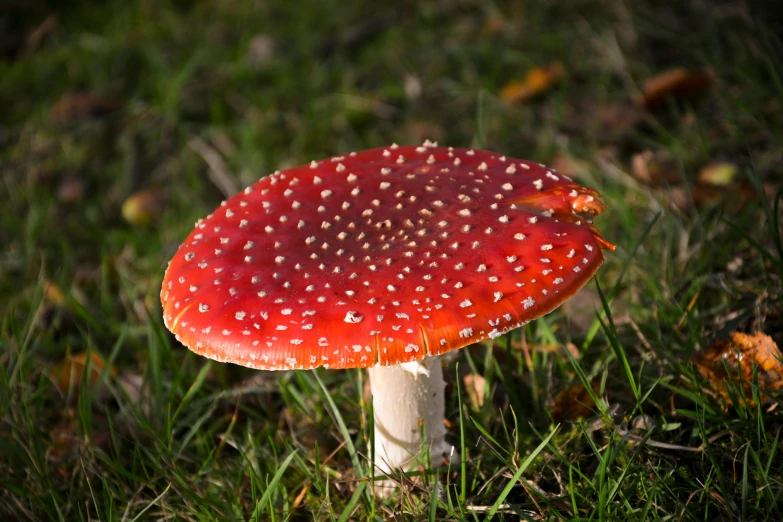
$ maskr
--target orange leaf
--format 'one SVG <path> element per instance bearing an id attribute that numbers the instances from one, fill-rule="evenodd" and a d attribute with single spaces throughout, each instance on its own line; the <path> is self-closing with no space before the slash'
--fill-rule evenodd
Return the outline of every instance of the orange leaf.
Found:
<path id="1" fill-rule="evenodd" d="M 738 384 L 741 378 L 745 398 L 752 404 L 752 390 L 753 372 L 755 366 L 759 388 L 763 389 L 783 391 L 783 355 L 771 337 L 760 332 L 752 335 L 734 331 L 728 339 L 716 340 L 703 351 L 694 355 L 692 359 L 701 376 L 728 402 L 732 402 L 727 385 L 729 378 Z M 761 394 L 762 404 L 772 400 L 767 394 Z"/>
<path id="2" fill-rule="evenodd" d="M 661 73 L 647 80 L 643 85 L 642 104 L 646 109 L 650 110 L 660 107 L 666 99 L 672 98 L 678 100 L 700 93 L 706 90 L 712 82 L 712 76 L 705 71 L 695 72 L 690 72 L 682 68 L 676 68 Z"/>
<path id="3" fill-rule="evenodd" d="M 50 373 L 50 376 L 59 390 L 64 394 L 72 387 L 76 390 L 82 381 L 82 377 L 87 361 L 87 352 L 82 352 L 74 355 L 68 354 L 65 359 L 53 368 Z M 88 380 L 90 384 L 95 384 L 105 367 L 105 363 L 101 357 L 96 352 L 91 352 L 90 365 L 90 373 Z M 113 375 L 116 373 L 113 367 L 109 372 Z"/>
<path id="4" fill-rule="evenodd" d="M 105 116 L 119 109 L 121 105 L 119 101 L 111 97 L 89 92 L 76 92 L 74 93 L 67 93 L 60 97 L 53 107 L 53 114 L 56 120 L 64 122 L 70 122 L 74 120 L 82 120 L 92 118 Z"/>
<path id="5" fill-rule="evenodd" d="M 563 73 L 563 68 L 561 63 L 555 63 L 545 67 L 537 67 L 530 70 L 522 81 L 514 81 L 507 84 L 502 88 L 499 94 L 500 98 L 509 103 L 520 103 L 525 102 L 538 95 L 550 89 L 561 77 Z"/>

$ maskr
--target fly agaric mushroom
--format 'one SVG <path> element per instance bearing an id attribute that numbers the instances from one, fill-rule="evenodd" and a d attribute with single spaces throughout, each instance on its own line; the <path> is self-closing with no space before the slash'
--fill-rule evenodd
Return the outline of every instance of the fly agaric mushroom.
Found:
<path id="1" fill-rule="evenodd" d="M 615 248 L 601 237 L 590 220 L 605 209 L 597 193 L 544 166 L 485 151 L 447 148 L 428 142 L 419 147 L 392 146 L 339 156 L 271 174 L 228 200 L 198 224 L 169 264 L 161 290 L 165 324 L 178 340 L 197 353 L 216 360 L 266 370 L 368 368 L 374 404 L 376 466 L 386 472 L 409 465 L 421 445 L 422 426 L 433 463 L 443 462 L 454 450 L 444 439 L 444 382 L 439 355 L 487 338 L 495 338 L 553 310 L 586 283 L 602 263 L 602 248 Z"/>

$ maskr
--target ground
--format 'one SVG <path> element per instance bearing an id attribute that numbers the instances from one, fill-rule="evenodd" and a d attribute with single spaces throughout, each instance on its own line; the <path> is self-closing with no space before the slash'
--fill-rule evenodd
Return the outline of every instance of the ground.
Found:
<path id="1" fill-rule="evenodd" d="M 11 3 L 0 19 L 0 517 L 9 520 L 448 520 L 587 519 L 783 520 L 779 357 L 783 334 L 780 276 L 783 268 L 779 202 L 783 163 L 783 45 L 775 2 L 665 2 L 634 0 L 401 2 L 386 11 L 373 2 L 128 1 Z M 257 372 L 207 361 L 184 349 L 163 327 L 158 296 L 165 265 L 194 224 L 228 195 L 276 169 L 392 142 L 415 144 L 428 139 L 452 146 L 479 147 L 548 164 L 601 192 L 608 209 L 596 224 L 617 249 L 581 293 L 555 313 L 501 338 L 459 351 L 446 369 L 448 436 L 464 458 L 448 470 L 423 463 L 390 499 L 374 498 L 365 446 L 372 429 L 363 371 Z M 753 357 L 736 357 L 737 332 Z"/>

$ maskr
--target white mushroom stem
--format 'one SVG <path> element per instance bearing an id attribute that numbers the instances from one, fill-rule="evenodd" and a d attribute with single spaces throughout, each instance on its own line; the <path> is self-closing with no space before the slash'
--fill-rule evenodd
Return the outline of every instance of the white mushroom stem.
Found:
<path id="1" fill-rule="evenodd" d="M 389 473 L 397 469 L 408 470 L 424 443 L 428 446 L 433 467 L 441 465 L 457 455 L 453 447 L 444 441 L 445 431 L 444 421 L 445 413 L 444 381 L 441 360 L 437 357 L 432 357 L 419 361 L 391 366 L 375 366 L 368 369 L 373 399 L 374 416 L 375 464 L 380 472 Z"/>

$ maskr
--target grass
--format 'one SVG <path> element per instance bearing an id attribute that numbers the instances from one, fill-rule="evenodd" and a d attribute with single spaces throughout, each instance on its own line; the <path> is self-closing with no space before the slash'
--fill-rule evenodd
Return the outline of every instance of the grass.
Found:
<path id="1" fill-rule="evenodd" d="M 404 2 L 385 12 L 370 2 L 137 2 L 17 5 L 0 19 L 13 29 L 2 40 L 0 67 L 0 449 L 0 518 L 11 520 L 468 520 L 566 519 L 581 520 L 782 520 L 783 504 L 780 399 L 752 383 L 749 399 L 736 381 L 730 404 L 703 382 L 689 358 L 731 331 L 763 331 L 783 343 L 781 215 L 783 48 L 773 11 L 746 11 L 732 2 L 666 4 L 650 1 L 578 0 L 565 9 L 559 2 Z M 241 187 L 276 169 L 391 142 L 417 143 L 426 137 L 455 146 L 479 146 L 546 163 L 577 166 L 577 179 L 600 190 L 610 210 L 597 222 L 605 237 L 619 246 L 578 301 L 503 338 L 461 351 L 448 370 L 449 437 L 460 449 L 464 462 L 447 470 L 421 466 L 418 481 L 404 479 L 400 494 L 384 501 L 372 496 L 368 447 L 372 418 L 361 371 L 261 373 L 205 361 L 179 345 L 163 328 L 157 294 L 165 265 L 196 220 L 218 205 L 227 186 Z M 709 69 L 714 81 L 708 91 L 644 112 L 636 102 L 644 80 L 668 68 Z M 506 104 L 497 93 L 532 68 L 561 62 L 565 76 L 544 94 L 523 104 Z M 581 382 L 593 407 L 587 417 L 557 422 L 551 412 L 557 394 Z M 57 391 L 51 370 L 71 353 L 97 353 L 107 366 L 71 376 L 69 390 Z M 142 188 L 164 203 L 147 226 L 122 220 L 122 202 Z M 721 160 L 739 167 L 734 185 L 709 192 L 695 181 L 701 167 Z M 649 184 L 633 174 L 638 155 L 648 150 L 667 168 L 664 182 Z M 472 401 L 465 375 L 484 377 Z M 23 40 L 51 14 L 50 28 Z"/>

